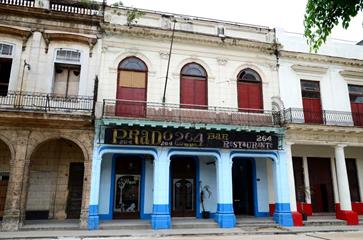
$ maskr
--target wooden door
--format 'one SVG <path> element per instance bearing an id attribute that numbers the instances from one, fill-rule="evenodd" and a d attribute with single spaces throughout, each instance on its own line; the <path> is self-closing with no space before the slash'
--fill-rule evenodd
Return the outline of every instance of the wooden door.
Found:
<path id="1" fill-rule="evenodd" d="M 304 119 L 306 124 L 307 123 L 322 124 L 323 122 L 322 114 L 322 110 L 320 98 L 303 98 L 303 99 Z"/>
<path id="2" fill-rule="evenodd" d="M 196 170 L 195 163 L 195 159 L 188 157 L 173 157 L 171 164 L 172 186 L 172 216 L 179 217 L 188 217 L 195 216 L 195 200 L 196 196 L 195 181 Z"/>
<path id="3" fill-rule="evenodd" d="M 123 156 L 116 159 L 115 174 L 115 184 L 113 204 L 113 219 L 138 219 L 140 216 L 140 197 L 141 165 L 142 161 L 140 157 L 130 156 Z"/>
<path id="4" fill-rule="evenodd" d="M 83 186 L 84 168 L 84 163 L 70 163 L 69 171 L 68 190 L 67 212 L 67 218 L 70 219 L 79 219 L 82 205 Z"/>
<path id="5" fill-rule="evenodd" d="M 116 104 L 116 116 L 137 117 L 144 117 L 146 114 L 146 72 L 142 72 L 126 70 L 119 70 L 118 76 L 117 99 L 119 100 Z"/>
<path id="6" fill-rule="evenodd" d="M 238 82 L 238 107 L 241 111 L 245 111 L 245 109 L 263 109 L 261 84 L 260 83 L 248 82 Z"/>
<path id="7" fill-rule="evenodd" d="M 4 213 L 6 197 L 7 193 L 8 182 L 9 180 L 9 176 L 0 176 L 0 219 L 2 219 Z"/>
<path id="8" fill-rule="evenodd" d="M 354 124 L 356 126 L 363 126 L 363 103 L 357 103 L 351 102 L 351 108 Z"/>
<path id="9" fill-rule="evenodd" d="M 349 185 L 350 192 L 351 202 L 360 202 L 361 200 L 359 190 L 359 183 L 358 179 L 356 163 L 356 159 L 346 159 L 346 165 L 348 177 Z"/>
<path id="10" fill-rule="evenodd" d="M 254 195 L 253 188 L 252 161 L 254 160 L 248 159 L 244 159 L 236 158 L 233 162 L 232 172 L 233 192 L 233 203 L 234 213 L 237 215 L 254 215 Z"/>
<path id="11" fill-rule="evenodd" d="M 300 157 L 293 157 L 293 165 L 294 175 L 295 187 L 296 201 L 299 202 L 305 202 L 305 187 L 304 178 L 303 159 Z"/>
<path id="12" fill-rule="evenodd" d="M 311 195 L 312 207 L 314 212 L 334 212 L 334 197 L 332 181 L 331 174 L 331 167 L 329 158 L 308 158 L 308 166 L 309 176 L 311 191 Z"/>
<path id="13" fill-rule="evenodd" d="M 185 108 L 204 109 L 207 107 L 207 83 L 206 79 L 202 78 L 194 77 L 184 77 L 184 75 L 181 79 L 180 101 L 181 107 Z"/>

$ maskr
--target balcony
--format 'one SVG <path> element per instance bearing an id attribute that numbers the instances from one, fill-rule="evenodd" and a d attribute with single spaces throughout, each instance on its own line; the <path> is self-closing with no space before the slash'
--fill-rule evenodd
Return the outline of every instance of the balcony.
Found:
<path id="1" fill-rule="evenodd" d="M 86 15 L 99 15 L 100 13 L 99 8 L 100 10 L 101 3 L 94 1 L 85 2 L 72 0 L 46 0 L 42 2 L 37 4 L 34 0 L 0 0 L 0 4 L 21 7 L 42 8 L 53 11 L 57 12 L 61 12 L 73 14 Z"/>
<path id="2" fill-rule="evenodd" d="M 312 124 L 334 126 L 354 126 L 363 127 L 363 113 L 354 112 L 334 111 L 329 110 L 315 111 L 308 111 L 303 109 L 293 108 L 289 108 L 284 111 L 284 120 L 285 124 L 291 123 L 304 124 Z"/>
<path id="3" fill-rule="evenodd" d="M 93 111 L 93 97 L 89 96 L 62 96 L 44 93 L 24 92 L 12 92 L 10 91 L 5 94 L 0 94 L 0 110 L 7 111 L 30 112 L 62 113 L 70 114 L 70 113 L 74 114 L 91 115 Z"/>
<path id="4" fill-rule="evenodd" d="M 102 118 L 117 118 L 140 119 L 185 123 L 219 124 L 245 125 L 252 126 L 279 126 L 281 122 L 280 113 L 266 110 L 256 109 L 242 109 L 221 107 L 217 107 L 182 104 L 166 104 L 141 101 L 123 100 L 111 100 L 105 99 L 103 102 Z"/>

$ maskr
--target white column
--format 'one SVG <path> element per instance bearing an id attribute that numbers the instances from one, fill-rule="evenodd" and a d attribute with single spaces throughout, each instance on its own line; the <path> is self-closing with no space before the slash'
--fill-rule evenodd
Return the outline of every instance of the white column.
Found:
<path id="1" fill-rule="evenodd" d="M 348 211 L 352 211 L 351 204 L 349 185 L 345 159 L 344 149 L 345 145 L 339 144 L 335 146 L 335 148 L 336 168 L 337 176 L 338 188 L 340 203 L 341 210 Z"/>
<path id="2" fill-rule="evenodd" d="M 310 183 L 309 176 L 308 163 L 307 158 L 305 155 L 303 158 L 303 162 L 304 178 L 304 183 L 305 189 L 311 190 L 310 189 Z M 306 203 L 311 204 L 311 195 L 310 191 L 306 191 L 305 194 L 305 199 Z"/>
<path id="3" fill-rule="evenodd" d="M 294 175 L 292 158 L 291 145 L 293 144 L 289 143 L 286 143 L 285 146 L 286 155 L 287 167 L 288 181 L 289 185 L 290 201 L 290 206 L 291 212 L 295 212 L 297 211 L 296 200 L 296 195 L 295 186 Z"/>
<path id="4" fill-rule="evenodd" d="M 334 195 L 334 199 L 335 203 L 339 203 L 339 194 L 337 182 L 336 168 L 335 159 L 334 157 L 331 157 L 331 171 L 333 186 Z"/>

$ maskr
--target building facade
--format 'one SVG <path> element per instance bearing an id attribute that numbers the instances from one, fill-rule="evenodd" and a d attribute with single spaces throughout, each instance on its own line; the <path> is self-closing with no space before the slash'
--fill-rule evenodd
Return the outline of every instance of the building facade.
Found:
<path id="1" fill-rule="evenodd" d="M 0 217 L 3 231 L 22 229 L 27 220 L 50 219 L 58 220 L 79 219 L 79 228 L 100 229 L 100 223 L 118 219 L 148 219 L 153 230 L 172 228 L 174 217 L 212 218 L 223 228 L 235 227 L 237 218 L 249 216 L 270 217 L 281 226 L 303 226 L 302 215 L 317 215 L 331 212 L 349 224 L 358 224 L 358 214 L 363 214 L 361 197 L 363 193 L 362 120 L 363 75 L 360 69 L 363 63 L 362 46 L 330 41 L 318 54 L 309 53 L 302 36 L 266 27 L 144 10 L 140 18 L 130 19 L 130 13 L 136 9 L 75 1 L 15 1 L 0 1 L 0 180 Z"/>
<path id="2" fill-rule="evenodd" d="M 25 1 L 0 1 L 0 117 L 0 217 L 2 221 L 2 229 L 6 231 L 20 229 L 26 220 L 43 219 L 80 219 L 80 226 L 87 226 L 90 180 L 91 176 L 90 169 L 93 150 L 94 129 L 93 124 L 94 86 L 99 58 L 99 47 L 98 36 L 101 18 L 94 14 L 96 10 L 63 4 L 62 1 Z"/>

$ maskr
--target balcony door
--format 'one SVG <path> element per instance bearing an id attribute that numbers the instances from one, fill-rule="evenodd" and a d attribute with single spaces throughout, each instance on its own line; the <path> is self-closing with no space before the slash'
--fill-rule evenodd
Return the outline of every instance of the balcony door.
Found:
<path id="1" fill-rule="evenodd" d="M 350 99 L 351 105 L 351 110 L 353 118 L 354 124 L 356 126 L 363 126 L 363 86 L 353 85 L 348 85 Z"/>
<path id="2" fill-rule="evenodd" d="M 188 108 L 203 109 L 207 108 L 208 103 L 207 90 L 207 75 L 205 69 L 200 65 L 196 63 L 189 63 L 182 68 L 181 72 L 180 95 L 180 104 L 182 108 Z"/>
<path id="3" fill-rule="evenodd" d="M 248 68 L 243 70 L 238 74 L 237 79 L 238 106 L 240 111 L 251 111 L 248 109 L 254 110 L 259 109 L 263 109 L 262 94 L 262 88 L 261 79 L 257 72 Z"/>
<path id="4" fill-rule="evenodd" d="M 320 89 L 319 82 L 313 81 L 309 81 L 301 80 L 302 97 L 303 103 L 303 107 L 304 117 L 305 123 L 321 124 L 323 123 L 322 110 L 320 94 Z"/>
<path id="5" fill-rule="evenodd" d="M 147 85 L 147 74 L 148 72 L 147 67 L 144 62 L 139 59 L 135 57 L 130 57 L 125 59 L 119 64 L 118 77 L 116 111 L 116 116 L 135 117 L 145 117 L 146 113 Z"/>

